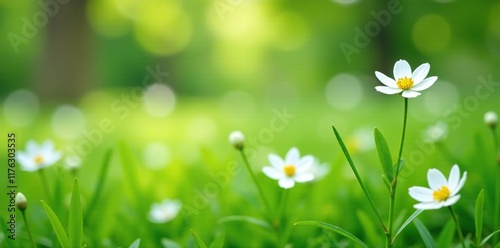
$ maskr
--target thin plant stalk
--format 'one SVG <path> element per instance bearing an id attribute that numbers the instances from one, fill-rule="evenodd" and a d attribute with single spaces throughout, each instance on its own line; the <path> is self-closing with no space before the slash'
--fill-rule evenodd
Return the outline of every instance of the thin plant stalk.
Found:
<path id="1" fill-rule="evenodd" d="M 396 170 L 394 179 L 391 183 L 390 201 L 389 210 L 388 230 L 386 236 L 386 247 L 389 248 L 393 245 L 392 241 L 392 237 L 394 217 L 394 208 L 396 196 L 397 182 L 398 177 L 399 173 L 399 166 L 402 156 L 403 149 L 405 138 L 406 128 L 407 124 L 408 106 L 408 98 L 404 98 L 404 113 L 403 126 L 400 145 L 398 156 L 396 163 Z"/>
<path id="2" fill-rule="evenodd" d="M 50 191 L 48 183 L 45 172 L 45 171 L 43 168 L 39 170 L 38 169 L 40 177 L 44 190 L 46 193 L 48 202 L 52 202 L 51 192 Z"/>
<path id="3" fill-rule="evenodd" d="M 460 241 L 462 246 L 462 248 L 466 248 L 465 242 L 460 225 L 456 214 L 452 206 L 447 207 L 449 208 L 451 214 L 456 226 L 457 232 L 459 236 Z"/>
<path id="4" fill-rule="evenodd" d="M 244 163 L 256 186 L 258 190 L 264 204 L 267 212 L 269 216 L 271 213 L 271 209 L 269 204 L 259 183 L 255 174 L 252 169 L 250 165 L 247 157 L 245 153 L 243 148 L 241 148 L 237 149 L 239 150 L 243 159 Z"/>
<path id="5" fill-rule="evenodd" d="M 28 234 L 34 248 L 37 248 L 37 246 L 30 230 L 27 218 L 26 219 L 25 211 L 21 210 L 21 211 Z"/>
<path id="6" fill-rule="evenodd" d="M 493 138 L 496 155 L 496 162 L 497 166 L 496 176 L 497 174 L 496 181 L 496 192 L 494 205 L 493 224 L 494 230 L 499 229 L 500 229 L 499 225 L 500 203 L 500 145 L 497 138 L 495 126 L 491 128 Z M 495 244 L 498 242 L 498 238 L 496 235 L 493 239 L 493 244 Z"/>
<path id="7" fill-rule="evenodd" d="M 285 209 L 287 204 L 289 192 L 291 190 L 287 189 L 284 189 L 280 202 L 279 206 L 278 211 L 275 218 L 277 239 L 278 243 L 278 247 L 283 247 L 283 238 L 281 237 L 282 225 L 283 214 L 285 213 Z"/>

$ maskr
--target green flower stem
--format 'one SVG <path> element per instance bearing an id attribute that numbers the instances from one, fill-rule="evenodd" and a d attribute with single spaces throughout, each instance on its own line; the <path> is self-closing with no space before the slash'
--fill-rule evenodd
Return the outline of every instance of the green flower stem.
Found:
<path id="1" fill-rule="evenodd" d="M 46 176 L 45 171 L 43 168 L 37 171 L 39 171 L 40 178 L 44 189 L 47 195 L 47 201 L 50 203 L 52 203 L 51 193 L 49 187 Z"/>
<path id="2" fill-rule="evenodd" d="M 491 128 L 496 154 L 496 158 L 497 170 L 496 175 L 497 173 L 496 184 L 496 195 L 494 204 L 493 229 L 495 230 L 500 229 L 499 223 L 500 202 L 500 145 L 498 141 L 495 127 Z M 498 242 L 498 237 L 494 235 L 493 240 L 493 244 L 499 243 Z"/>
<path id="3" fill-rule="evenodd" d="M 21 211 L 28 234 L 34 248 L 37 248 L 37 246 L 30 230 L 28 223 L 28 221 L 25 214 L 25 210 L 21 210 Z"/>
<path id="4" fill-rule="evenodd" d="M 461 243 L 462 247 L 465 248 L 466 248 L 465 242 L 460 225 L 456 214 L 452 206 L 447 207 L 449 208 L 450 212 L 455 223 L 456 227 Z"/>
<path id="5" fill-rule="evenodd" d="M 255 174 L 252 169 L 250 165 L 247 157 L 245 153 L 244 152 L 243 148 L 241 148 L 237 150 L 239 150 L 244 161 L 244 163 L 254 182 L 258 190 L 266 209 L 268 215 L 271 215 L 271 209 L 269 204 L 259 183 Z"/>
<path id="6" fill-rule="evenodd" d="M 393 246 L 392 237 L 394 217 L 394 208 L 396 196 L 397 183 L 397 179 L 399 174 L 399 164 L 401 160 L 405 138 L 406 128 L 407 124 L 408 108 L 408 98 L 404 98 L 404 113 L 403 126 L 400 146 L 398 156 L 396 163 L 396 170 L 394 179 L 391 183 L 390 201 L 389 210 L 388 231 L 386 235 L 386 247 L 389 248 Z"/>
<path id="7" fill-rule="evenodd" d="M 287 203 L 289 193 L 290 189 L 284 189 L 280 202 L 279 206 L 278 211 L 275 218 L 275 225 L 277 237 L 278 247 L 283 247 L 283 242 L 286 240 L 282 237 L 286 235 L 281 235 L 282 229 L 282 223 L 283 215 L 285 212 L 285 210 Z"/>

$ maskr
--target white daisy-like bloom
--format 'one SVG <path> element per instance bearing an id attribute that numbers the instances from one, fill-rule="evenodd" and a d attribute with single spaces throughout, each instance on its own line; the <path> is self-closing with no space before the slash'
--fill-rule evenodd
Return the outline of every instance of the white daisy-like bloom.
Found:
<path id="1" fill-rule="evenodd" d="M 294 187 L 295 183 L 297 182 L 301 183 L 311 181 L 314 179 L 314 175 L 308 169 L 313 165 L 314 161 L 314 156 L 308 155 L 300 158 L 300 152 L 296 147 L 292 147 L 288 152 L 284 160 L 276 154 L 269 154 L 269 159 L 271 166 L 265 166 L 262 170 L 264 174 L 272 179 L 278 180 L 279 186 L 286 189 Z"/>
<path id="2" fill-rule="evenodd" d="M 151 222 L 156 223 L 164 223 L 168 222 L 176 217 L 180 211 L 182 207 L 182 204 L 180 200 L 176 200 L 164 199 L 162 202 L 158 203 L 153 203 L 148 217 Z"/>
<path id="3" fill-rule="evenodd" d="M 448 132 L 448 127 L 446 123 L 442 122 L 439 122 L 427 128 L 424 132 L 423 137 L 425 142 L 430 143 L 438 143 L 443 141 L 447 138 Z"/>
<path id="4" fill-rule="evenodd" d="M 455 164 L 452 168 L 448 180 L 445 177 L 438 169 L 428 169 L 427 177 L 430 188 L 416 186 L 409 188 L 409 193 L 411 197 L 420 202 L 420 203 L 414 205 L 415 208 L 425 210 L 436 209 L 453 205 L 459 200 L 460 196 L 458 193 L 463 186 L 466 180 L 467 172 L 464 172 L 463 176 L 460 179 L 460 171 L 458 165 Z"/>
<path id="5" fill-rule="evenodd" d="M 397 94 L 402 93 L 402 96 L 406 98 L 413 98 L 419 96 L 421 91 L 426 89 L 433 85 L 438 78 L 437 76 L 433 76 L 425 79 L 430 69 L 430 65 L 427 63 L 422 64 L 412 72 L 411 68 L 408 62 L 404 60 L 400 60 L 395 63 L 393 71 L 394 79 L 393 79 L 380 72 L 376 71 L 375 72 L 376 77 L 386 86 L 376 86 L 375 88 L 376 90 L 385 94 Z"/>
<path id="6" fill-rule="evenodd" d="M 489 126 L 494 128 L 497 124 L 498 120 L 498 116 L 496 112 L 492 111 L 488 111 L 490 112 L 485 113 L 484 118 L 485 123 Z"/>
<path id="7" fill-rule="evenodd" d="M 26 151 L 19 151 L 17 154 L 17 159 L 20 165 L 22 170 L 32 172 L 51 166 L 57 162 L 61 158 L 62 152 L 54 150 L 54 145 L 52 141 L 46 140 L 42 145 L 38 145 L 35 141 L 31 140 L 27 142 Z"/>

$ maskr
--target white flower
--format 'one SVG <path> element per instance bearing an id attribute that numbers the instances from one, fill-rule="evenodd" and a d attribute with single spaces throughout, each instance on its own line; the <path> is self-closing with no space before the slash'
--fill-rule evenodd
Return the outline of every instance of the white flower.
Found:
<path id="1" fill-rule="evenodd" d="M 446 139 L 448 132 L 448 125 L 443 122 L 438 122 L 438 123 L 427 128 L 424 132 L 424 141 L 430 143 L 438 143 L 443 141 Z"/>
<path id="2" fill-rule="evenodd" d="M 494 128 L 497 124 L 498 120 L 498 116 L 495 112 L 491 111 L 490 111 L 486 113 L 485 112 L 484 119 L 485 123 L 489 126 Z"/>
<path id="3" fill-rule="evenodd" d="M 421 91 L 426 89 L 433 85 L 438 78 L 437 76 L 426 78 L 431 66 L 427 63 L 421 64 L 412 74 L 411 68 L 407 61 L 403 60 L 400 60 L 395 63 L 393 71 L 394 79 L 390 78 L 384 74 L 380 72 L 376 71 L 375 73 L 376 77 L 386 86 L 379 86 L 375 87 L 377 91 L 387 94 L 397 94 L 402 92 L 402 96 L 406 98 L 413 98 L 419 96 Z"/>
<path id="4" fill-rule="evenodd" d="M 330 171 L 331 170 L 330 165 L 329 163 L 322 163 L 317 159 L 315 157 L 313 164 L 308 168 L 310 169 L 306 170 L 314 176 L 314 181 L 318 181 L 325 177 Z"/>
<path id="5" fill-rule="evenodd" d="M 149 220 L 154 223 L 165 223 L 173 219 L 177 216 L 180 211 L 182 207 L 182 204 L 180 200 L 176 200 L 164 199 L 162 202 L 158 203 L 153 203 L 151 209 L 149 213 Z"/>
<path id="6" fill-rule="evenodd" d="M 57 162 L 62 156 L 61 152 L 54 150 L 54 145 L 51 140 L 46 140 L 42 145 L 38 145 L 35 141 L 31 140 L 27 142 L 26 151 L 18 151 L 17 158 L 21 166 L 22 170 L 31 172 L 36 171 L 43 168 L 51 166 Z"/>
<path id="7" fill-rule="evenodd" d="M 77 170 L 81 165 L 81 159 L 80 157 L 76 155 L 71 155 L 73 156 L 67 156 L 64 161 L 66 162 L 64 164 L 66 169 L 71 171 L 73 170 Z"/>
<path id="8" fill-rule="evenodd" d="M 295 182 L 305 182 L 310 181 L 314 179 L 314 175 L 308 171 L 314 162 L 314 157 L 310 155 L 305 156 L 301 158 L 298 148 L 292 147 L 288 152 L 284 160 L 275 154 L 269 154 L 269 160 L 272 166 L 267 166 L 262 169 L 263 173 L 272 179 L 279 180 L 279 186 L 286 189 L 291 188 L 295 185 Z"/>
<path id="9" fill-rule="evenodd" d="M 375 144 L 373 140 L 373 129 L 367 127 L 364 127 L 357 129 L 347 141 L 346 143 L 349 151 L 353 152 L 351 153 L 366 152 L 372 150 L 375 146 Z"/>
<path id="10" fill-rule="evenodd" d="M 245 139 L 245 138 L 244 134 L 240 131 L 232 131 L 229 136 L 229 140 L 230 144 L 234 146 L 235 148 L 239 149 L 243 148 L 244 143 Z"/>
<path id="11" fill-rule="evenodd" d="M 466 180 L 467 172 L 464 173 L 461 179 L 458 165 L 456 164 L 452 167 L 448 181 L 445 177 L 438 169 L 429 169 L 427 175 L 429 186 L 431 188 L 416 186 L 409 188 L 409 193 L 411 197 L 420 202 L 420 203 L 413 205 L 417 209 L 421 209 L 425 210 L 432 209 L 438 209 L 442 207 L 451 206 L 459 200 L 460 196 L 457 194 L 463 186 Z"/>

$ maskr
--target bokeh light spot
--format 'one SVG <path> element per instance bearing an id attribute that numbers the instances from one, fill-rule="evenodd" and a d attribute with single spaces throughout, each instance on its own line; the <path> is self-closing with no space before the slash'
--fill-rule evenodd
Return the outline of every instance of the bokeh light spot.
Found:
<path id="1" fill-rule="evenodd" d="M 450 38 L 451 34 L 451 30 L 449 22 L 441 16 L 437 15 L 426 15 L 417 20 L 413 27 L 412 36 L 413 42 L 418 50 L 423 53 L 432 53 L 440 51 L 444 49 L 448 45 Z"/>
<path id="2" fill-rule="evenodd" d="M 348 110 L 353 108 L 360 104 L 363 96 L 363 89 L 359 80 L 355 77 L 351 75 L 347 74 L 340 74 L 335 76 L 330 80 L 326 86 L 325 92 L 326 98 L 329 104 L 333 107 L 340 110 Z"/>
<path id="3" fill-rule="evenodd" d="M 40 106 L 39 101 L 36 95 L 30 91 L 26 90 L 17 90 L 8 95 L 5 100 L 3 108 L 4 112 L 4 116 L 7 122 L 12 125 L 16 127 L 24 127 L 30 124 L 38 115 Z"/>
<path id="4" fill-rule="evenodd" d="M 142 5 L 135 24 L 135 37 L 143 48 L 149 52 L 156 55 L 171 55 L 182 51 L 187 45 L 191 37 L 192 27 L 189 19 L 179 5 L 173 1 L 150 0 L 143 3 Z"/>
<path id="5" fill-rule="evenodd" d="M 459 93 L 457 89 L 454 85 L 450 83 L 445 81 L 439 80 L 427 91 L 422 95 L 424 106 L 427 112 L 435 116 L 443 116 L 446 110 L 451 108 L 458 102 L 459 98 Z"/>
<path id="6" fill-rule="evenodd" d="M 167 145 L 162 142 L 156 142 L 148 144 L 144 149 L 142 155 L 143 159 L 144 165 L 151 169 L 156 170 L 163 168 L 169 164 L 171 155 L 170 156 L 170 151 Z"/>
<path id="7" fill-rule="evenodd" d="M 337 3 L 345 5 L 349 5 L 357 2 L 360 0 L 332 0 L 336 3 Z"/>
<path id="8" fill-rule="evenodd" d="M 176 99 L 174 92 L 168 86 L 164 84 L 157 83 L 148 87 L 144 93 L 143 98 L 143 102 L 145 110 L 153 117 L 164 117 L 171 113 L 175 107 Z"/>
<path id="9" fill-rule="evenodd" d="M 70 105 L 65 104 L 58 107 L 54 112 L 52 116 L 51 125 L 53 131 L 59 138 L 70 140 L 75 139 L 81 135 L 84 130 L 85 124 L 85 118 L 83 114 L 79 109 L 75 107 Z"/>

